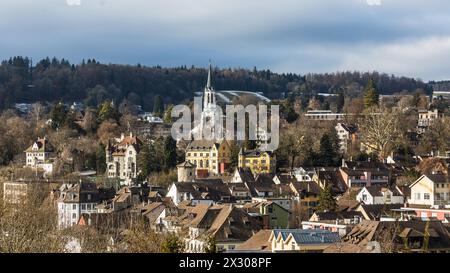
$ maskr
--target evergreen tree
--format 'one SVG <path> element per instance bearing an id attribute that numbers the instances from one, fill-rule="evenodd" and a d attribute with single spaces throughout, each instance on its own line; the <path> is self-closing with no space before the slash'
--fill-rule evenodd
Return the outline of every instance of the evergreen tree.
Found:
<path id="1" fill-rule="evenodd" d="M 67 113 L 63 125 L 68 128 L 78 130 L 78 131 L 82 128 L 75 122 L 76 120 L 76 115 L 75 111 L 69 110 Z"/>
<path id="2" fill-rule="evenodd" d="M 332 192 L 332 188 L 329 184 L 321 193 L 319 196 L 319 203 L 317 207 L 317 210 L 321 212 L 334 211 L 336 210 L 337 206 L 337 204 Z"/>
<path id="3" fill-rule="evenodd" d="M 106 171 L 106 156 L 105 145 L 104 145 L 101 143 L 100 142 L 96 155 L 96 165 L 97 173 L 100 174 L 104 174 Z"/>
<path id="4" fill-rule="evenodd" d="M 338 95 L 336 103 L 336 108 L 338 113 L 342 112 L 343 109 L 345 104 L 345 97 L 343 93 L 344 92 L 340 92 Z"/>
<path id="5" fill-rule="evenodd" d="M 59 128 L 65 125 L 67 116 L 67 110 L 63 102 L 59 102 L 54 104 L 50 114 L 52 122 L 52 128 L 55 129 Z"/>
<path id="6" fill-rule="evenodd" d="M 324 134 L 323 135 L 320 141 L 319 156 L 318 160 L 319 165 L 326 166 L 334 166 L 336 163 L 338 156 L 339 147 L 336 143 L 334 137 L 330 137 L 331 133 L 328 132 Z"/>
<path id="7" fill-rule="evenodd" d="M 172 118 L 171 114 L 172 114 L 173 105 L 171 103 L 167 108 L 164 115 L 164 119 L 163 119 L 165 123 L 172 123 Z"/>
<path id="8" fill-rule="evenodd" d="M 151 144 L 146 142 L 142 145 L 140 152 L 138 156 L 138 161 L 137 163 L 140 171 L 141 179 L 144 180 L 150 175 L 152 166 L 151 163 L 151 157 L 152 159 L 151 152 Z"/>
<path id="9" fill-rule="evenodd" d="M 164 112 L 164 105 L 163 100 L 161 95 L 156 95 L 154 98 L 153 114 L 159 117 L 162 117 L 162 115 Z"/>
<path id="10" fill-rule="evenodd" d="M 103 123 L 102 122 L 110 119 L 114 120 L 118 122 L 120 117 L 120 115 L 118 111 L 112 101 L 107 100 L 101 104 L 99 108 L 99 123 Z"/>
<path id="11" fill-rule="evenodd" d="M 164 166 L 165 170 L 169 170 L 176 167 L 177 163 L 176 143 L 176 141 L 170 136 L 165 138 L 164 143 Z"/>
<path id="12" fill-rule="evenodd" d="M 370 79 L 364 91 L 364 105 L 366 109 L 371 108 L 369 107 L 377 106 L 379 102 L 379 93 L 376 85 L 372 78 Z"/>

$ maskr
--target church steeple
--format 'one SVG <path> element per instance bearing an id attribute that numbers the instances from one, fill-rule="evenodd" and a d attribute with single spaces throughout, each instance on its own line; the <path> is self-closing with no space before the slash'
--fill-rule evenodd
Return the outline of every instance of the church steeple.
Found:
<path id="1" fill-rule="evenodd" d="M 209 65 L 208 76 L 206 88 L 209 89 L 211 89 L 211 78 L 212 68 L 211 61 L 209 61 Z"/>
<path id="2" fill-rule="evenodd" d="M 207 83 L 205 87 L 204 93 L 203 96 L 203 110 L 208 109 L 215 109 L 216 107 L 216 98 L 215 94 L 214 89 L 212 86 L 212 69 L 211 60 L 209 64 Z"/>

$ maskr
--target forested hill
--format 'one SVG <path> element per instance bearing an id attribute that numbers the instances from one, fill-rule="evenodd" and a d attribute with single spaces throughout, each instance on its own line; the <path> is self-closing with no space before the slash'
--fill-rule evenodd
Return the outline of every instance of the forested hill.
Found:
<path id="1" fill-rule="evenodd" d="M 194 92 L 201 90 L 206 83 L 206 69 L 191 67 L 163 68 L 159 66 L 153 67 L 106 64 L 102 64 L 94 60 L 88 60 L 78 64 L 71 64 L 66 60 L 52 59 L 46 58 L 34 64 L 27 57 L 15 57 L 0 63 L 0 110 L 10 107 L 13 103 L 43 101 L 83 101 L 91 105 L 96 105 L 105 99 L 112 99 L 119 102 L 126 98 L 136 104 L 140 104 L 147 110 L 152 110 L 154 97 L 161 94 L 165 103 L 178 103 L 192 98 Z M 349 72 L 326 74 L 313 74 L 303 75 L 274 73 L 268 70 L 255 70 L 237 69 L 216 69 L 213 76 L 213 84 L 217 90 L 243 90 L 263 92 L 268 98 L 279 98 L 283 93 L 295 91 L 307 93 L 312 95 L 322 92 L 343 92 L 351 96 L 359 95 L 369 79 L 373 78 L 382 94 L 389 94 L 404 91 L 413 91 L 420 89 L 429 92 L 431 87 L 423 82 L 409 78 L 392 76 L 375 72 L 371 73 Z"/>

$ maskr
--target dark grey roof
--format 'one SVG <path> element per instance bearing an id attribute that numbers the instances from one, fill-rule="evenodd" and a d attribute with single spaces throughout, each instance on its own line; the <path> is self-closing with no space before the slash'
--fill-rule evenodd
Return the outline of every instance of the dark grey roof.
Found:
<path id="1" fill-rule="evenodd" d="M 364 210 L 371 220 L 379 220 L 381 217 L 390 215 L 391 214 L 391 210 L 395 209 L 399 209 L 404 205 L 400 204 L 378 204 L 374 205 L 360 204 L 361 208 Z"/>
<path id="2" fill-rule="evenodd" d="M 397 188 L 393 187 L 387 188 L 388 187 L 378 186 L 373 186 L 375 185 L 369 187 L 365 187 L 370 194 L 375 197 L 375 196 L 379 197 L 383 196 L 382 191 L 388 189 L 392 192 L 394 196 L 402 196 L 402 195 Z"/>
<path id="3" fill-rule="evenodd" d="M 319 221 L 335 220 L 337 219 L 341 220 L 348 219 L 352 219 L 355 217 L 363 217 L 362 213 L 358 211 L 342 211 L 338 212 L 315 212 L 315 213 L 319 219 Z"/>
<path id="4" fill-rule="evenodd" d="M 238 168 L 238 171 L 241 178 L 243 182 L 254 182 L 255 180 L 255 179 L 252 172 L 250 168 Z"/>

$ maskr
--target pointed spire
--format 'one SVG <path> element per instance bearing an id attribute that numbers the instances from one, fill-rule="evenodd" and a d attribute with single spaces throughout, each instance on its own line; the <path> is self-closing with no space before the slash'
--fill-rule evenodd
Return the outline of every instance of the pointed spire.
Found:
<path id="1" fill-rule="evenodd" d="M 211 89 L 211 78 L 212 68 L 211 61 L 210 59 L 209 64 L 208 76 L 206 88 Z"/>

